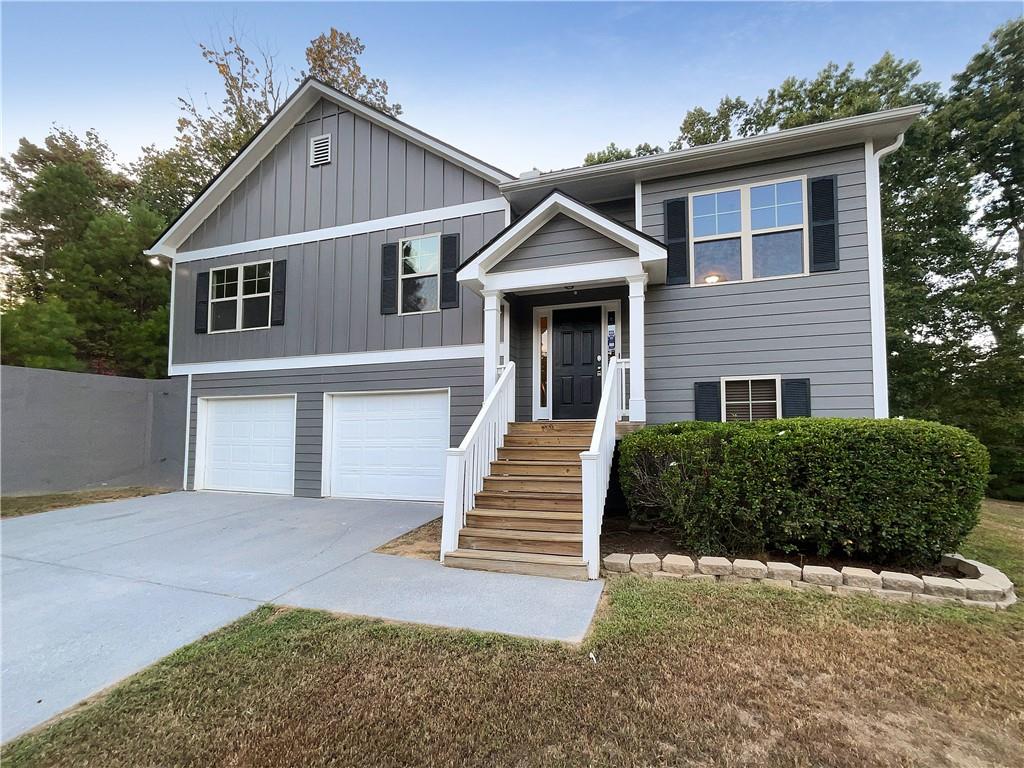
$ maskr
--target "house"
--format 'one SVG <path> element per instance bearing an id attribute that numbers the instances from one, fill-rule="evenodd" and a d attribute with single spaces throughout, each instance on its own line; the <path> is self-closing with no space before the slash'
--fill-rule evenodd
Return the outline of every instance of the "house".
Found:
<path id="1" fill-rule="evenodd" d="M 185 488 L 284 494 L 444 501 L 442 556 L 448 565 L 579 577 L 596 576 L 601 518 L 616 436 L 625 426 L 693 419 L 741 420 L 805 415 L 887 417 L 879 160 L 899 147 L 919 108 L 898 109 L 597 166 L 522 175 L 518 178 L 312 79 L 306 80 L 241 152 L 161 236 L 149 253 L 174 262 L 169 375 L 189 377 Z"/>

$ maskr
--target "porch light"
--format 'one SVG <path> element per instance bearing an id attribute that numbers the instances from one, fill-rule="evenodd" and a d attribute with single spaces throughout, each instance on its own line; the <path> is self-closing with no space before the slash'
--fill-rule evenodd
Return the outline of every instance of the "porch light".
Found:
<path id="1" fill-rule="evenodd" d="M 722 276 L 715 274 L 710 274 L 705 277 L 705 282 L 708 284 L 714 284 L 719 282 Z"/>
<path id="2" fill-rule="evenodd" d="M 158 257 L 154 256 L 149 259 L 149 263 L 153 266 L 156 267 L 160 266 L 161 262 L 161 261 Z"/>

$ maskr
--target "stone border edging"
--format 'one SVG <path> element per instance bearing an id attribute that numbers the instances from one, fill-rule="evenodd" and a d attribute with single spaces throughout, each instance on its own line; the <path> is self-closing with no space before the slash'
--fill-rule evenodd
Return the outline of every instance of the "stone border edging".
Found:
<path id="1" fill-rule="evenodd" d="M 820 591 L 843 596 L 870 595 L 890 601 L 962 605 L 993 610 L 1008 608 L 1017 602 L 1014 585 L 1001 571 L 978 561 L 968 559 L 959 554 L 943 555 L 941 565 L 958 569 L 964 578 L 926 576 L 918 577 L 911 574 L 891 571 L 876 572 L 867 568 L 846 566 L 840 571 L 824 566 L 807 565 L 802 567 L 788 562 L 762 562 L 755 560 L 707 556 L 694 559 L 686 555 L 670 554 L 661 559 L 656 554 L 635 554 L 615 553 L 602 559 L 602 576 L 615 577 L 629 574 L 656 579 L 684 579 L 711 582 L 736 583 L 756 583 L 777 588 L 791 588 Z"/>

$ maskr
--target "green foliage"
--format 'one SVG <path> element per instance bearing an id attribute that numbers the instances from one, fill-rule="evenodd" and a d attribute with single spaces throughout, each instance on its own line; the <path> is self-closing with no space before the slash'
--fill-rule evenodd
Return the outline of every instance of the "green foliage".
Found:
<path id="1" fill-rule="evenodd" d="M 620 148 L 612 141 L 607 147 L 601 150 L 587 154 L 584 160 L 584 166 L 601 164 L 614 161 L 658 154 L 664 151 L 660 146 L 653 146 L 647 143 L 640 144 L 633 150 L 626 148 Z"/>
<path id="2" fill-rule="evenodd" d="M 18 304 L 4 307 L 0 320 L 2 332 L 2 344 L 0 348 L 0 358 L 5 365 L 46 368 L 71 371 L 84 370 L 84 364 L 75 357 L 75 343 L 81 335 L 74 318 L 60 298 L 50 297 L 39 303 L 31 300 Z"/>
<path id="3" fill-rule="evenodd" d="M 748 423 L 689 422 L 645 428 L 620 441 L 620 478 L 633 518 L 667 523 L 675 532 L 681 545 L 700 554 L 758 554 L 769 551 L 814 553 L 821 556 L 841 554 L 882 563 L 935 563 L 943 552 L 954 551 L 977 523 L 988 471 L 988 453 L 976 438 L 957 428 L 924 421 L 855 419 L 787 419 Z"/>

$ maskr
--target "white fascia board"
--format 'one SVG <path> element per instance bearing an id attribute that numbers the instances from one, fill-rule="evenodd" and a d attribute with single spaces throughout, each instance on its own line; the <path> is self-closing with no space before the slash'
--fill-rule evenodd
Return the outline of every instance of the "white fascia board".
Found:
<path id="1" fill-rule="evenodd" d="M 389 350 L 366 352 L 290 356 L 286 357 L 193 363 L 183 363 L 170 366 L 169 375 L 229 373 L 335 367 L 396 363 L 409 363 L 448 360 L 483 358 L 483 344 L 475 344 L 400 350 Z"/>
<path id="2" fill-rule="evenodd" d="M 501 197 L 450 206 L 326 228 L 264 238 L 191 251 L 176 253 L 173 257 L 176 262 L 187 262 L 333 239 L 368 233 L 496 212 L 508 211 L 508 201 Z"/>
<path id="3" fill-rule="evenodd" d="M 858 144 L 873 138 L 891 137 L 904 132 L 923 111 L 923 106 L 915 105 L 829 121 L 747 137 L 591 166 L 584 166 L 549 172 L 529 179 L 517 179 L 500 185 L 501 191 L 507 195 L 538 188 L 545 188 L 568 182 L 626 174 L 633 180 L 656 178 L 687 173 L 687 164 L 708 159 L 728 163 L 749 162 L 780 157 L 786 152 L 816 151 L 824 147 Z"/>
<path id="4" fill-rule="evenodd" d="M 645 272 L 638 259 L 629 258 L 590 263 L 486 274 L 482 276 L 480 283 L 483 290 L 491 290 L 505 292 L 550 287 L 561 288 L 567 285 L 579 286 L 611 281 L 618 281 L 645 276 Z"/>
<path id="5" fill-rule="evenodd" d="M 522 244 L 545 224 L 560 213 L 564 214 L 625 247 L 638 252 L 646 248 L 649 255 L 660 250 L 663 259 L 668 257 L 663 246 L 659 246 L 611 219 L 595 212 L 562 193 L 555 192 L 544 202 L 521 219 L 466 267 L 465 280 L 478 280 L 481 273 L 487 271 Z M 474 264 L 477 270 L 468 271 Z"/>
<path id="6" fill-rule="evenodd" d="M 170 256 L 258 165 L 320 98 L 327 98 L 348 110 L 412 142 L 497 185 L 513 181 L 514 177 L 406 124 L 355 100 L 343 93 L 315 80 L 308 80 L 260 130 L 257 135 L 185 212 L 160 238 L 150 250 L 153 255 Z"/>

